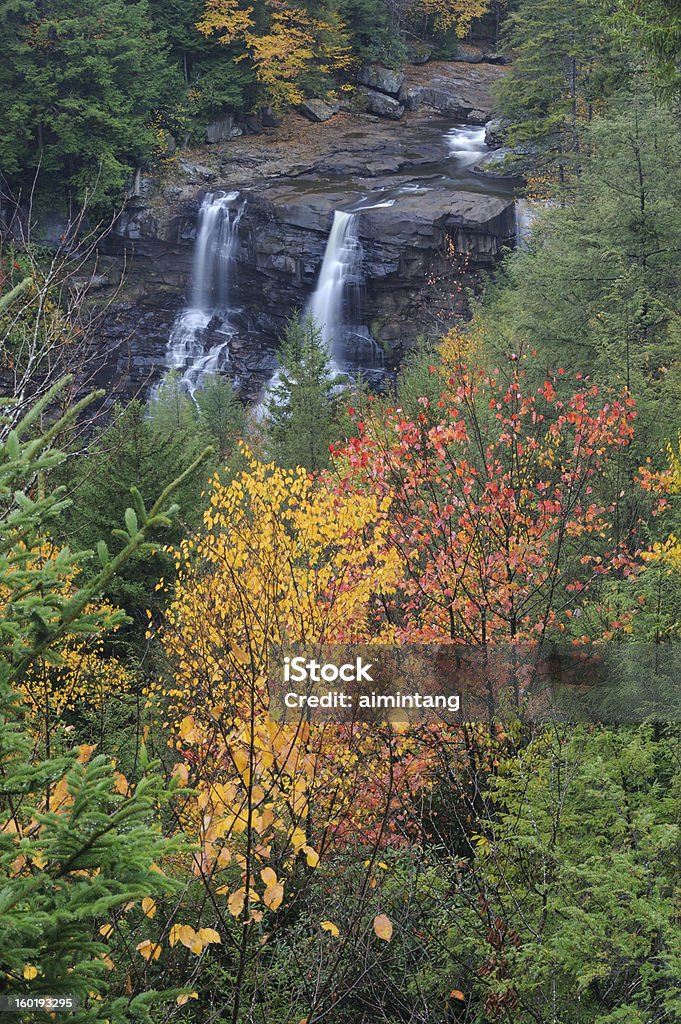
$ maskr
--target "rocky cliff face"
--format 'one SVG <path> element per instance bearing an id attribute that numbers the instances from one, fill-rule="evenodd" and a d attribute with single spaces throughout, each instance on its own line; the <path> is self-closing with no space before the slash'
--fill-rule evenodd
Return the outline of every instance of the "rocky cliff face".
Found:
<path id="1" fill-rule="evenodd" d="M 246 200 L 235 258 L 233 318 L 238 330 L 232 344 L 232 361 L 245 394 L 252 394 L 271 370 L 276 339 L 288 315 L 307 305 L 321 266 L 335 210 L 358 210 L 357 233 L 362 249 L 363 319 L 394 364 L 418 335 L 437 329 L 437 311 L 460 305 L 464 287 L 495 260 L 514 235 L 513 186 L 476 175 L 469 160 L 453 156 L 448 135 L 452 121 L 442 119 L 442 108 L 473 113 L 483 124 L 491 112 L 490 85 L 503 70 L 493 65 L 420 66 L 405 82 L 395 82 L 413 108 L 397 124 L 361 113 L 342 112 L 323 123 L 313 123 L 296 114 L 256 138 L 240 138 L 173 159 L 161 180 L 143 181 L 102 248 L 112 282 L 125 265 L 125 280 L 104 326 L 107 343 L 117 347 L 109 385 L 131 395 L 163 371 L 166 341 L 174 318 L 186 299 L 191 272 L 199 206 L 206 192 L 239 192 L 239 202 Z"/>

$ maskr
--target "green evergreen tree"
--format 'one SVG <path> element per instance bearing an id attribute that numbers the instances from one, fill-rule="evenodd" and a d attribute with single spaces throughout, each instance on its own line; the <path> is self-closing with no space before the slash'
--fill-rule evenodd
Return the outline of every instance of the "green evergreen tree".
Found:
<path id="1" fill-rule="evenodd" d="M 609 95 L 624 73 L 624 66 L 606 4 L 600 0 L 520 0 L 516 10 L 509 15 L 504 32 L 503 46 L 514 54 L 513 65 L 499 86 L 500 111 L 511 121 L 509 133 L 511 144 L 532 142 L 540 146 L 543 158 L 557 165 L 560 175 L 580 165 L 580 122 L 590 120 L 600 101 Z"/>
<path id="2" fill-rule="evenodd" d="M 286 327 L 279 354 L 280 369 L 279 377 L 268 398 L 268 445 L 271 456 L 281 465 L 288 467 L 302 466 L 311 471 L 325 467 L 328 463 L 334 416 L 332 393 L 334 383 L 328 354 L 323 343 L 320 331 L 311 319 L 293 318 Z"/>
<path id="3" fill-rule="evenodd" d="M 148 164 L 159 144 L 158 129 L 163 125 L 161 115 L 179 101 L 181 81 L 168 64 L 162 37 L 153 30 L 146 1 L 104 0 L 90 8 L 73 0 L 54 0 L 49 5 L 36 0 L 15 0 L 3 5 L 0 22 L 3 38 L 3 58 L 0 64 L 0 91 L 4 98 L 0 132 L 0 163 L 9 186 L 15 191 L 29 189 L 39 171 L 38 187 L 60 208 L 68 207 L 68 199 L 80 203 L 96 189 L 95 204 L 99 209 L 121 199 L 125 183 L 134 168 Z"/>
<path id="4" fill-rule="evenodd" d="M 255 98 L 255 75 L 246 62 L 237 59 L 240 55 L 238 47 L 226 47 L 213 38 L 207 38 L 197 31 L 196 24 L 201 19 L 205 5 L 204 0 L 147 0 L 156 33 L 167 40 L 171 57 L 188 87 L 188 105 L 190 113 L 202 119 L 215 117 L 229 110 L 249 108 Z"/>
<path id="5" fill-rule="evenodd" d="M 31 553 L 45 541 L 66 509 L 64 490 L 49 491 L 45 483 L 64 456 L 52 446 L 64 429 L 76 420 L 90 400 L 78 403 L 43 433 L 37 427 L 69 382 L 65 380 L 54 386 L 13 429 L 6 430 L 0 442 L 0 703 L 0 874 L 3 878 L 0 905 L 0 993 L 3 997 L 76 996 L 80 1005 L 69 1017 L 78 1024 L 88 1021 L 152 1021 L 149 1007 L 159 996 L 153 991 L 126 992 L 123 984 L 116 990 L 105 957 L 122 955 L 133 961 L 132 951 L 114 953 L 111 935 L 98 929 L 129 902 L 166 891 L 171 884 L 153 865 L 168 848 L 155 818 L 164 790 L 153 776 L 140 778 L 132 794 L 117 793 L 112 765 L 102 756 L 89 760 L 89 750 L 36 760 L 34 738 L 26 733 L 16 691 L 38 658 L 58 661 L 57 647 L 64 636 L 93 637 L 121 622 L 121 614 L 98 610 L 93 603 L 131 556 L 146 549 L 155 530 L 169 526 L 178 506 L 169 506 L 170 495 L 181 480 L 171 483 L 148 510 L 137 491 L 124 515 L 120 551 L 112 557 L 105 543 L 98 544 L 99 571 L 80 589 L 64 589 L 63 578 L 85 558 L 62 547 L 50 559 L 35 559 Z M 18 1020 L 51 1020 L 47 1012 L 25 1011 Z M 120 983 L 122 964 L 109 963 Z M 196 471 L 199 459 L 187 472 Z"/>
<path id="6" fill-rule="evenodd" d="M 619 22 L 624 34 L 626 44 L 638 46 L 648 59 L 648 66 L 657 84 L 664 94 L 678 99 L 681 95 L 681 65 L 678 58 L 681 48 L 681 2 L 677 0 L 618 0 Z"/>
<path id="7" fill-rule="evenodd" d="M 681 130 L 669 113 L 648 96 L 642 84 L 635 93 L 626 91 L 593 126 L 589 138 L 593 153 L 584 163 L 582 177 L 561 202 L 541 214 L 528 252 L 515 254 L 508 260 L 500 283 L 491 291 L 483 315 L 486 336 L 494 339 L 497 355 L 538 348 L 548 371 L 589 376 L 596 384 L 630 392 L 637 401 L 637 439 L 628 456 L 631 475 L 649 454 L 658 461 L 666 441 L 675 437 L 680 425 L 681 385 L 679 291 L 681 284 L 677 256 L 681 248 L 681 187 L 676 169 Z"/>
<path id="8" fill-rule="evenodd" d="M 131 486 L 138 486 L 144 500 L 148 500 L 184 472 L 211 440 L 209 434 L 201 428 L 193 402 L 182 392 L 176 379 L 171 377 L 161 387 L 155 401 L 147 408 L 137 400 L 115 409 L 110 423 L 97 434 L 87 452 L 69 464 L 64 478 L 74 501 L 64 518 L 63 533 L 68 541 L 84 548 L 93 548 L 100 537 L 109 540 L 123 518 Z M 159 546 L 133 555 L 107 585 L 106 596 L 114 605 L 124 608 L 133 621 L 131 627 L 121 632 L 121 640 L 141 644 L 147 624 L 147 610 L 160 611 L 165 597 L 154 589 L 154 581 L 172 577 L 173 558 Z M 175 545 L 200 519 L 201 494 L 212 467 L 213 463 L 202 472 L 185 480 L 177 493 L 183 512 L 166 534 L 165 544 Z"/>
<path id="9" fill-rule="evenodd" d="M 230 379 L 219 375 L 210 375 L 204 382 L 202 388 L 195 394 L 199 422 L 216 448 L 221 463 L 233 455 L 237 440 L 244 430 L 246 419 L 245 410 L 235 393 Z"/>
<path id="10" fill-rule="evenodd" d="M 447 929 L 452 947 L 459 945 L 459 963 L 479 963 L 472 1004 L 495 1008 L 499 1019 L 577 1024 L 637 1024 L 657 1020 L 677 1021 L 681 1016 L 681 997 L 677 980 L 681 973 L 681 934 L 674 893 L 681 849 L 678 822 L 681 809 L 678 766 L 679 727 L 602 728 L 576 729 L 555 724 L 551 729 L 536 729 L 531 741 L 511 756 L 504 756 L 489 788 L 490 821 L 476 829 L 475 885 L 468 891 L 472 918 L 456 913 L 457 928 Z"/>
<path id="11" fill-rule="evenodd" d="M 358 57 L 365 61 L 376 61 L 389 66 L 400 66 L 406 60 L 406 51 L 400 34 L 391 23 L 390 11 L 383 0 L 341 0 L 337 5 L 338 13 L 350 29 L 353 47 Z"/>

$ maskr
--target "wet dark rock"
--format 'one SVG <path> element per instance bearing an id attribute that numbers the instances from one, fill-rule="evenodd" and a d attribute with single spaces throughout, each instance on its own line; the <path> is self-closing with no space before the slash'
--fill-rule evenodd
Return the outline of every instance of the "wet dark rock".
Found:
<path id="1" fill-rule="evenodd" d="M 479 193 L 435 190 L 402 196 L 393 206 L 359 212 L 357 234 L 362 247 L 366 322 L 381 322 L 375 337 L 396 360 L 423 330 L 432 298 L 423 282 L 452 273 L 450 251 L 465 253 L 471 275 L 493 264 L 514 233 L 513 200 Z M 319 272 L 335 210 L 348 204 L 348 195 L 342 185 L 319 192 L 312 181 L 308 192 L 300 182 L 284 180 L 250 193 L 241 224 L 233 285 L 239 308 L 232 313 L 238 328 L 238 340 L 230 346 L 231 363 L 246 391 L 271 362 L 277 336 L 294 310 L 305 309 Z M 192 203 L 168 212 L 167 220 L 152 212 L 135 220 L 134 236 L 118 234 L 107 240 L 108 252 L 126 260 L 130 269 L 123 291 L 125 302 L 114 307 L 104 343 L 116 345 L 116 376 L 120 376 L 129 395 L 143 385 L 155 365 L 157 374 L 163 370 L 166 344 L 175 315 L 189 289 L 194 243 L 188 224 L 196 222 L 201 197 L 198 193 Z M 399 187 L 400 178 L 389 179 Z M 213 327 L 207 326 L 207 340 Z"/>
<path id="2" fill-rule="evenodd" d="M 511 122 L 508 118 L 499 117 L 491 120 L 486 124 L 485 137 L 485 142 L 487 146 L 494 149 L 504 146 L 507 140 L 509 126 Z"/>
<path id="3" fill-rule="evenodd" d="M 267 107 L 261 113 L 261 119 L 264 128 L 276 128 L 280 127 L 284 119 L 282 115 L 275 113 L 272 108 Z"/>
<path id="4" fill-rule="evenodd" d="M 510 147 L 504 147 L 494 150 L 475 167 L 478 172 L 496 177 L 515 178 L 521 179 L 535 167 L 540 153 L 540 147 L 532 143 L 525 143 Z"/>
<path id="5" fill-rule="evenodd" d="M 75 290 L 87 293 L 98 291 L 111 286 L 111 282 L 109 278 L 106 274 L 95 274 L 89 275 L 78 275 L 71 278 L 69 283 Z"/>
<path id="6" fill-rule="evenodd" d="M 479 173 L 495 177 L 514 177 L 519 173 L 511 169 L 508 158 L 512 156 L 512 151 L 507 148 L 503 147 L 494 150 L 480 160 L 476 165 L 475 169 Z"/>
<path id="7" fill-rule="evenodd" d="M 505 73 L 504 69 L 484 63 L 472 64 L 455 62 L 434 64 L 409 69 L 406 80 L 400 91 L 399 99 L 408 110 L 417 110 L 423 107 L 429 107 L 446 116 L 476 124 L 485 124 L 491 117 L 493 110 L 493 86 Z"/>
<path id="8" fill-rule="evenodd" d="M 432 55 L 432 48 L 426 44 L 421 42 L 415 42 L 407 45 L 407 56 L 409 64 L 420 65 L 428 63 Z"/>
<path id="9" fill-rule="evenodd" d="M 252 135 L 260 135 L 263 130 L 263 124 L 260 116 L 256 115 L 249 115 L 244 118 L 242 127 L 245 134 Z"/>
<path id="10" fill-rule="evenodd" d="M 195 164 L 180 157 L 179 165 L 186 177 L 188 183 L 214 182 L 217 178 L 217 174 L 213 168 L 200 164 Z"/>

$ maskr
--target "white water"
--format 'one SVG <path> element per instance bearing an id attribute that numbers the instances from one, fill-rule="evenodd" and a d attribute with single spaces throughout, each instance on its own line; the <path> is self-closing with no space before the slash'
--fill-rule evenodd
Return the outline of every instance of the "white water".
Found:
<path id="1" fill-rule="evenodd" d="M 335 211 L 334 218 L 316 288 L 310 300 L 307 311 L 321 331 L 322 340 L 330 356 L 333 371 L 352 372 L 360 369 L 369 374 L 383 366 L 383 353 L 372 337 L 367 327 L 359 323 L 361 312 L 362 260 L 363 253 L 357 230 L 359 212 L 391 206 L 394 200 L 387 200 L 355 212 Z"/>
<path id="2" fill-rule="evenodd" d="M 182 384 L 192 396 L 207 374 L 224 369 L 229 363 L 229 344 L 235 330 L 230 322 L 230 287 L 235 255 L 239 239 L 239 227 L 246 203 L 235 206 L 239 192 L 207 194 L 201 206 L 192 277 L 191 304 L 178 315 L 170 333 L 166 360 L 168 368 L 180 372 Z M 210 324 L 212 332 L 224 338 L 206 350 L 205 332 Z"/>
<path id="3" fill-rule="evenodd" d="M 361 257 L 361 247 L 356 234 L 357 215 L 336 210 L 316 288 L 311 298 L 308 311 L 321 332 L 323 342 L 333 361 L 341 355 L 343 341 L 346 330 L 344 323 L 344 302 L 348 284 L 357 279 Z"/>
<path id="4" fill-rule="evenodd" d="M 370 197 L 365 196 L 359 203 L 354 206 L 352 212 L 350 213 L 367 212 L 380 209 L 390 208 L 396 204 L 396 198 L 390 198 L 373 203 L 370 202 Z M 366 203 L 370 205 L 363 205 Z"/>
<path id="5" fill-rule="evenodd" d="M 357 232 L 358 213 L 336 210 L 334 217 L 316 287 L 307 305 L 306 314 L 314 320 L 330 358 L 330 367 L 332 378 L 339 373 L 347 378 L 360 369 L 366 376 L 383 376 L 383 353 L 366 327 L 354 322 L 359 318 L 360 306 L 362 249 Z M 256 405 L 253 414 L 256 421 L 267 417 L 274 390 L 279 382 L 281 374 L 278 369 L 265 388 L 260 402 Z M 395 200 L 385 200 L 361 210 L 377 209 L 392 206 Z M 339 377 L 335 388 L 340 392 L 347 386 Z"/>
<path id="6" fill-rule="evenodd" d="M 527 249 L 529 239 L 531 235 L 533 226 L 542 208 L 545 208 L 548 204 L 544 202 L 539 202 L 521 198 L 517 198 L 515 204 L 515 218 L 516 246 L 520 249 Z"/>
<path id="7" fill-rule="evenodd" d="M 484 126 L 461 126 L 453 128 L 445 134 L 449 148 L 450 156 L 456 159 L 461 168 L 468 168 L 472 167 L 491 151 L 485 142 L 485 135 L 486 131 Z"/>

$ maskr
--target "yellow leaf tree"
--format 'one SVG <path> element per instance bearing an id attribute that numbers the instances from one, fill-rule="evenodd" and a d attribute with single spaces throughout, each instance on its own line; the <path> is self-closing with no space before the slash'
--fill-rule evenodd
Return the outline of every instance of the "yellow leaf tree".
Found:
<path id="1" fill-rule="evenodd" d="M 305 8 L 279 0 L 266 0 L 251 6 L 235 0 L 206 0 L 203 16 L 196 26 L 204 36 L 217 35 L 220 42 L 226 45 L 240 42 L 244 47 L 244 55 L 239 59 L 250 58 L 266 101 L 276 108 L 299 102 L 303 97 L 301 78 L 312 70 L 327 74 L 349 66 L 351 59 L 346 27 L 333 12 L 321 18 L 311 14 Z"/>
<path id="2" fill-rule="evenodd" d="M 433 17 L 435 26 L 438 31 L 443 31 L 454 28 L 457 36 L 463 39 L 471 29 L 472 22 L 486 14 L 489 9 L 489 0 L 421 0 L 421 5 L 425 13 Z"/>
<path id="3" fill-rule="evenodd" d="M 46 656 L 38 657 L 18 685 L 27 710 L 27 721 L 36 740 L 40 740 L 49 752 L 52 733 L 62 725 L 65 715 L 78 709 L 101 711 L 112 694 L 126 694 L 130 688 L 129 672 L 120 661 L 104 654 L 105 640 L 120 627 L 121 612 L 102 600 L 85 606 L 85 614 L 99 614 L 108 627 L 91 636 L 78 636 L 67 632 Z M 60 570 L 62 555 L 49 541 L 37 548 L 25 551 L 24 572 L 39 573 L 45 570 L 54 571 L 56 589 L 62 599 L 67 600 L 76 590 L 79 580 L 79 570 L 73 566 Z M 0 586 L 0 616 L 10 598 L 10 588 Z"/>
<path id="4" fill-rule="evenodd" d="M 249 459 L 247 470 L 226 487 L 216 476 L 200 536 L 187 540 L 177 554 L 178 584 L 161 637 L 169 665 L 168 677 L 149 692 L 150 703 L 163 715 L 177 775 L 193 792 L 180 791 L 176 806 L 177 824 L 196 845 L 191 866 L 196 879 L 209 889 L 219 929 L 239 929 L 239 957 L 249 959 L 251 947 L 259 949 L 256 927 L 266 918 L 268 935 L 276 933 L 277 912 L 299 898 L 310 875 L 333 844 L 331 836 L 371 788 L 372 774 L 385 773 L 390 758 L 379 736 L 364 728 L 277 722 L 270 713 L 267 687 L 272 646 L 292 642 L 310 644 L 366 639 L 370 636 L 372 603 L 394 590 L 397 559 L 385 542 L 387 501 L 371 494 L 338 494 L 325 482 L 315 482 L 303 469 L 287 471 Z"/>

